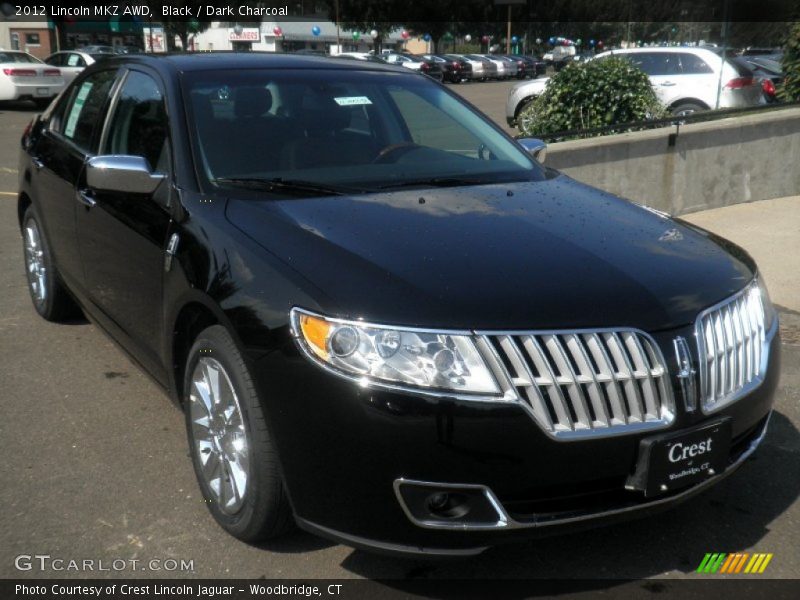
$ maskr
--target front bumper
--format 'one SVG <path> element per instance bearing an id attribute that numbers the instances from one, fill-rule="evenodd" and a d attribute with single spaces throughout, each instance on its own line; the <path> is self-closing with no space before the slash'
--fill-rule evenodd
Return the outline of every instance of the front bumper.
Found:
<path id="1" fill-rule="evenodd" d="M 625 489 L 625 482 L 635 469 L 642 434 L 564 442 L 549 438 L 521 407 L 422 397 L 359 387 L 326 372 L 301 356 L 288 335 L 281 349 L 266 355 L 254 367 L 296 518 L 302 528 L 353 546 L 406 555 L 470 555 L 496 544 L 571 531 L 638 517 L 673 506 L 712 486 L 740 466 L 763 438 L 778 381 L 780 341 L 776 333 L 770 341 L 770 362 L 762 384 L 751 393 L 709 417 L 699 412 L 686 412 L 680 404 L 674 423 L 665 432 L 684 430 L 723 417 L 731 418 L 733 439 L 726 470 L 696 485 L 652 498 Z M 504 515 L 495 528 L 430 528 L 414 523 L 397 497 L 396 482 L 405 480 L 486 487 Z M 653 335 L 663 349 L 675 335 L 691 334 L 689 329 Z"/>

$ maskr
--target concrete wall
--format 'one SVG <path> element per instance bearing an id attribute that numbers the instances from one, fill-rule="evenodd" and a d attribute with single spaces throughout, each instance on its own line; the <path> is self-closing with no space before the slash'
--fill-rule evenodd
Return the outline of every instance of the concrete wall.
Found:
<path id="1" fill-rule="evenodd" d="M 680 126 L 674 146 L 669 146 L 669 135 L 675 133 L 677 127 L 551 144 L 548 148 L 547 164 L 578 180 L 640 203 L 659 209 L 674 215 L 740 203 L 800 194 L 800 108 L 788 108 L 764 114 L 751 115 L 698 124 Z"/>

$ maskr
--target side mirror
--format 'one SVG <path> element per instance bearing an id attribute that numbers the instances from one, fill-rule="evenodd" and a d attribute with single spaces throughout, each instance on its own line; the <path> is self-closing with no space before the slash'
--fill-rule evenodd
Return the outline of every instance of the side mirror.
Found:
<path id="1" fill-rule="evenodd" d="M 88 187 L 99 191 L 110 191 L 137 194 L 153 194 L 166 175 L 158 173 L 152 173 L 146 159 L 140 156 L 118 155 L 106 155 L 91 158 L 87 161 L 86 172 L 86 179 Z"/>
<path id="2" fill-rule="evenodd" d="M 547 148 L 547 144 L 540 139 L 532 138 L 521 138 L 517 140 L 520 145 L 538 161 L 541 163 L 545 163 Z"/>

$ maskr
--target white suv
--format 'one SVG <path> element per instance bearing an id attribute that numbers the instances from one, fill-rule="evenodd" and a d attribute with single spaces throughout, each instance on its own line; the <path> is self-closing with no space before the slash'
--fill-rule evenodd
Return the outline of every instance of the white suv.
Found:
<path id="1" fill-rule="evenodd" d="M 753 106 L 764 102 L 760 86 L 747 66 L 730 57 L 723 62 L 721 56 L 708 48 L 668 47 L 653 47 L 612 50 L 597 55 L 591 60 L 599 60 L 609 56 L 623 56 L 629 59 L 647 74 L 660 101 L 675 115 L 683 115 L 714 108 L 729 108 Z M 529 82 L 522 82 L 511 89 L 507 103 L 506 114 L 509 125 L 514 126 L 521 110 L 525 105 L 543 92 L 547 79 L 537 79 Z"/>

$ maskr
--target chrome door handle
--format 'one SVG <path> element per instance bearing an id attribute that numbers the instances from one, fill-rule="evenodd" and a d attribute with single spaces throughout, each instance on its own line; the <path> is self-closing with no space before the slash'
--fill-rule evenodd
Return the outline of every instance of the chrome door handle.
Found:
<path id="1" fill-rule="evenodd" d="M 667 87 L 676 85 L 675 83 L 670 81 L 665 81 L 667 82 L 662 82 L 659 84 L 660 86 Z"/>
<path id="2" fill-rule="evenodd" d="M 76 194 L 77 200 L 88 208 L 92 208 L 97 205 L 97 201 L 89 195 L 89 192 L 85 190 L 78 190 Z"/>
<path id="3" fill-rule="evenodd" d="M 31 161 L 34 167 L 37 171 L 44 167 L 44 163 L 43 162 L 40 158 L 33 156 L 32 155 L 31 160 Z"/>

